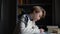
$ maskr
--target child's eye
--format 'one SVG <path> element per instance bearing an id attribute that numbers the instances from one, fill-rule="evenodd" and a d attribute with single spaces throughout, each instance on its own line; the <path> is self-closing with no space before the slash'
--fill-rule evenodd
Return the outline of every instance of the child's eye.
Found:
<path id="1" fill-rule="evenodd" d="M 39 13 L 39 11 L 34 11 L 37 13 Z"/>

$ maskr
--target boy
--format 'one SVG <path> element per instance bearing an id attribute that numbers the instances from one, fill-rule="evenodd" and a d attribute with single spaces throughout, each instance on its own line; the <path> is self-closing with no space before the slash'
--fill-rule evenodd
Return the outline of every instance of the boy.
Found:
<path id="1" fill-rule="evenodd" d="M 33 7 L 30 13 L 28 14 L 26 14 L 22 15 L 21 19 L 20 23 L 21 21 L 20 27 L 21 25 L 21 34 L 40 34 L 40 29 L 36 26 L 38 25 L 34 25 L 36 24 L 34 23 L 42 18 L 44 18 L 46 14 L 46 12 L 42 7 L 38 6 L 33 6 Z M 45 33 L 44 32 L 44 34 L 45 34 Z"/>

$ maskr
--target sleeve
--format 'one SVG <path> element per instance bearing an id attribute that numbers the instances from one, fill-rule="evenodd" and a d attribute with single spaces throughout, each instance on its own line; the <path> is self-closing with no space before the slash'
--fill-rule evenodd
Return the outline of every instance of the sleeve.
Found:
<path id="1" fill-rule="evenodd" d="M 40 30 L 37 25 L 34 25 L 34 33 L 40 33 Z"/>
<path id="2" fill-rule="evenodd" d="M 26 27 L 27 23 L 26 22 L 26 15 L 23 15 L 20 20 L 21 25 L 20 23 L 20 25 L 22 30 Z"/>
<path id="3" fill-rule="evenodd" d="M 29 28 L 28 26 L 30 23 L 27 25 L 28 22 L 26 22 L 26 15 L 23 15 L 21 18 L 21 22 L 20 20 L 21 24 L 20 23 L 21 27 L 21 33 L 25 34 L 30 33 L 32 33 L 33 29 Z"/>

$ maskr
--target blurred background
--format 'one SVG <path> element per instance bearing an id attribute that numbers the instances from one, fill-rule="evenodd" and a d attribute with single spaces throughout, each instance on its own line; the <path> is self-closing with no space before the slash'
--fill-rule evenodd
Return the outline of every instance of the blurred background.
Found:
<path id="1" fill-rule="evenodd" d="M 47 15 L 46 15 L 45 19 L 41 19 L 40 21 L 37 21 L 37 23 L 36 24 L 38 25 L 39 29 L 41 25 L 41 27 L 44 27 L 45 30 L 46 30 L 46 28 L 48 28 L 48 31 L 50 31 L 52 27 L 54 30 L 52 30 L 56 32 L 56 30 L 58 30 L 58 32 L 60 32 L 60 0 L 0 0 L 0 6 L 1 8 L 0 7 L 1 15 L 0 15 L 0 19 L 1 21 L 0 21 L 0 34 L 12 34 L 15 28 L 16 24 L 17 23 L 16 20 L 18 20 L 17 16 L 19 16 L 20 14 L 22 14 L 22 13 L 28 13 L 30 11 L 30 9 L 32 6 L 39 5 L 39 6 L 42 6 L 46 11 L 47 12 Z M 51 27 L 49 30 L 49 27 Z M 49 26 L 47 27 L 47 26 Z M 53 27 L 54 27 L 54 28 Z"/>
<path id="2" fill-rule="evenodd" d="M 52 26 L 52 25 L 55 25 L 55 21 L 51 19 L 55 19 L 52 17 L 56 14 L 54 14 L 54 10 L 52 10 L 54 8 L 52 7 L 52 0 L 18 0 L 18 15 L 22 14 L 29 13 L 32 7 L 34 6 L 40 6 L 43 7 L 46 10 L 46 17 L 44 19 L 41 19 L 41 20 L 37 21 L 37 23 L 36 23 L 38 25 L 39 28 L 43 27 L 46 30 L 46 27 L 47 25 L 51 25 Z M 53 14 L 52 13 L 53 13 Z M 53 15 L 53 16 L 52 15 Z M 21 16 L 20 17 L 21 17 Z"/>
<path id="3" fill-rule="evenodd" d="M 59 26 L 57 24 L 55 20 L 57 18 L 55 17 L 55 6 L 54 5 L 55 5 L 55 0 L 18 0 L 18 9 L 17 10 L 18 19 L 19 19 L 19 17 L 22 17 L 20 16 L 21 14 L 26 14 L 26 13 L 29 13 L 31 9 L 33 6 L 40 6 L 43 7 L 46 10 L 46 15 L 45 18 L 38 21 L 38 20 L 36 24 L 39 28 L 42 28 L 45 29 L 45 31 L 48 31 L 48 32 L 53 32 L 53 31 L 56 32 L 56 30 L 58 30 Z M 55 30 L 54 30 L 55 29 Z"/>

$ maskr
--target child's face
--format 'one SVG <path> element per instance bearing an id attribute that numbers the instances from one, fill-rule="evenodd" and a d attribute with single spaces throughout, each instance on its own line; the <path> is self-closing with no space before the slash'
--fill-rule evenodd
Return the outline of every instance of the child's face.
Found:
<path id="1" fill-rule="evenodd" d="M 34 17 L 35 21 L 40 20 L 40 19 L 42 16 L 42 11 L 41 11 L 37 13 L 35 11 L 34 13 Z"/>

